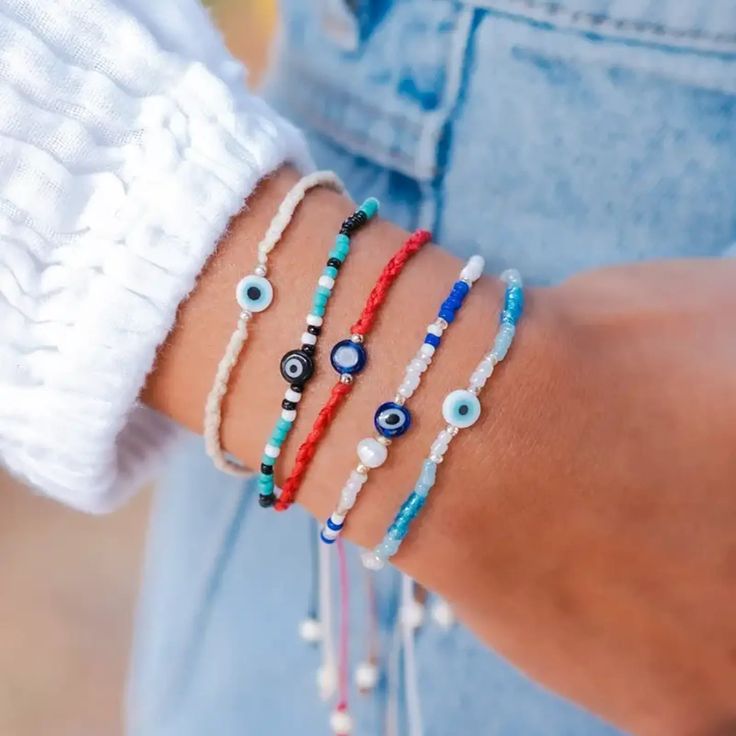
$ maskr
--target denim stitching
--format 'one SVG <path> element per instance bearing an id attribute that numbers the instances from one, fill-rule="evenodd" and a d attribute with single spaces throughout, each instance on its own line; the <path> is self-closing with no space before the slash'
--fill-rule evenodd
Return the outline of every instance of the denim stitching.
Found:
<path id="1" fill-rule="evenodd" d="M 672 28 L 655 22 L 612 17 L 602 13 L 569 10 L 561 3 L 544 0 L 508 0 L 509 3 L 546 13 L 552 17 L 562 17 L 573 23 L 585 24 L 593 29 L 599 28 L 603 29 L 610 28 L 620 32 L 631 31 L 665 39 L 703 41 L 736 45 L 736 33 L 710 33 L 697 29 Z M 491 7 L 492 2 L 482 4 Z"/>

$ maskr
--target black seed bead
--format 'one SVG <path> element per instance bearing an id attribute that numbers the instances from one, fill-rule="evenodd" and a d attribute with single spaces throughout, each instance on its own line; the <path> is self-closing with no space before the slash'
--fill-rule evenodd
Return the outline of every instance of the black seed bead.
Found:
<path id="1" fill-rule="evenodd" d="M 259 505 L 264 508 L 267 508 L 273 506 L 276 500 L 275 494 L 272 493 L 268 495 L 259 495 Z"/>
<path id="2" fill-rule="evenodd" d="M 297 404 L 293 402 L 286 399 L 284 399 L 281 405 L 284 410 L 295 410 L 297 405 Z"/>
<path id="3" fill-rule="evenodd" d="M 297 393 L 302 393 L 303 391 L 303 386 L 300 384 L 292 383 L 290 386 L 291 390 L 292 390 Z"/>
<path id="4" fill-rule="evenodd" d="M 307 332 L 313 335 L 318 336 L 321 334 L 321 327 L 313 325 L 309 325 L 307 328 Z"/>
<path id="5" fill-rule="evenodd" d="M 316 346 L 312 345 L 305 344 L 301 346 L 301 350 L 308 355 L 313 355 L 315 351 L 315 347 Z"/>
<path id="6" fill-rule="evenodd" d="M 339 271 L 342 264 L 342 263 L 339 259 L 335 258 L 329 258 L 326 264 L 329 267 L 331 267 Z"/>
<path id="7" fill-rule="evenodd" d="M 265 463 L 262 463 L 260 467 L 260 472 L 265 475 L 273 475 L 273 466 Z"/>
<path id="8" fill-rule="evenodd" d="M 361 226 L 366 223 L 368 219 L 366 213 L 361 210 L 357 210 L 344 221 L 340 229 L 340 234 L 350 234 Z"/>

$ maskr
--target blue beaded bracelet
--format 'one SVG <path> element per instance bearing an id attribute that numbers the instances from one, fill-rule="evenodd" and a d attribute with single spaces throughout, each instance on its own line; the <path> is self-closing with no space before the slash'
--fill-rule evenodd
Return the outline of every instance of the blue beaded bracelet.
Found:
<path id="1" fill-rule="evenodd" d="M 258 478 L 259 502 L 262 507 L 270 507 L 275 503 L 274 482 L 274 467 L 282 446 L 296 419 L 298 405 L 305 385 L 314 374 L 314 355 L 323 322 L 327 304 L 341 267 L 350 252 L 351 236 L 377 214 L 380 205 L 375 198 L 369 198 L 351 215 L 343 222 L 314 293 L 311 310 L 306 319 L 306 330 L 301 337 L 301 347 L 286 353 L 282 358 L 280 364 L 281 375 L 289 384 L 281 404 L 281 414 L 265 446 L 261 461 L 261 471 Z"/>
<path id="2" fill-rule="evenodd" d="M 362 488 L 367 481 L 370 470 L 382 466 L 388 456 L 388 447 L 393 439 L 400 437 L 410 428 L 412 420 L 411 414 L 405 404 L 419 386 L 422 374 L 426 371 L 436 350 L 441 343 L 443 333 L 454 320 L 473 284 L 481 276 L 484 266 L 484 259 L 477 255 L 471 257 L 461 272 L 450 293 L 440 306 L 436 320 L 428 326 L 424 341 L 416 355 L 407 366 L 404 377 L 393 400 L 380 404 L 374 415 L 374 425 L 377 436 L 362 439 L 357 446 L 359 463 L 343 486 L 337 506 L 321 530 L 320 539 L 327 544 L 332 544 L 341 533 L 347 514 L 354 505 Z"/>
<path id="3" fill-rule="evenodd" d="M 493 372 L 495 366 L 506 357 L 514 337 L 517 323 L 523 311 L 524 301 L 522 282 L 518 271 L 510 269 L 502 273 L 501 278 L 506 284 L 503 309 L 500 315 L 500 327 L 491 349 L 483 358 L 472 373 L 467 388 L 453 391 L 447 395 L 442 404 L 442 414 L 447 425 L 439 433 L 431 446 L 429 456 L 423 463 L 416 485 L 404 502 L 382 540 L 374 549 L 363 553 L 362 560 L 365 567 L 375 570 L 381 569 L 390 558 L 398 551 L 403 540 L 407 535 L 411 524 L 421 511 L 436 480 L 437 466 L 442 462 L 452 440 L 460 430 L 472 426 L 480 417 L 481 407 L 478 395 Z"/>

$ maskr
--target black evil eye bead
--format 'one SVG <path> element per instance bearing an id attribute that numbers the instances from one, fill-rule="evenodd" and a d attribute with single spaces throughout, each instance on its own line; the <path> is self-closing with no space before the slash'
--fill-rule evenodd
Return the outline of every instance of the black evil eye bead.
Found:
<path id="1" fill-rule="evenodd" d="M 366 363 L 367 357 L 366 351 L 362 345 L 354 342 L 350 338 L 339 342 L 333 347 L 330 356 L 331 364 L 336 371 L 341 374 L 355 374 L 360 372 L 364 367 Z"/>
<path id="2" fill-rule="evenodd" d="M 374 424 L 377 431 L 383 436 L 389 438 L 397 437 L 402 435 L 408 430 L 411 425 L 411 414 L 405 407 L 393 402 L 387 402 L 379 406 L 374 416 Z"/>
<path id="3" fill-rule="evenodd" d="M 455 390 L 448 395 L 445 399 L 442 406 L 442 413 L 445 420 L 449 425 L 460 428 L 467 428 L 474 424 L 480 416 L 481 408 L 479 400 L 474 394 L 467 390 Z"/>
<path id="4" fill-rule="evenodd" d="M 300 349 L 287 352 L 283 357 L 280 364 L 280 370 L 281 374 L 286 381 L 292 384 L 302 385 L 313 375 L 314 365 L 312 358 L 305 351 Z"/>
<path id="5" fill-rule="evenodd" d="M 236 288 L 236 296 L 238 303 L 242 309 L 251 312 L 260 312 L 264 310 L 271 304 L 273 297 L 273 288 L 270 282 L 264 277 L 252 274 L 243 278 L 238 284 Z"/>

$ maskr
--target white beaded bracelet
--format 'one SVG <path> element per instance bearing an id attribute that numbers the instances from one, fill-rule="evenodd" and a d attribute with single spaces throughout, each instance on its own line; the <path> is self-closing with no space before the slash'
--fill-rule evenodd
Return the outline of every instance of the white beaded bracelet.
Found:
<path id="1" fill-rule="evenodd" d="M 332 171 L 317 171 L 301 178 L 285 196 L 257 248 L 257 264 L 252 273 L 242 278 L 236 287 L 236 299 L 241 308 L 237 323 L 217 368 L 213 382 L 205 404 L 203 427 L 206 451 L 216 468 L 233 475 L 244 476 L 251 472 L 238 463 L 227 458 L 221 443 L 222 402 L 227 391 L 231 373 L 238 360 L 248 336 L 248 323 L 255 313 L 261 312 L 268 308 L 273 299 L 273 286 L 266 277 L 269 255 L 278 244 L 301 202 L 310 189 L 320 186 L 326 186 L 340 193 L 344 192 L 344 186 L 338 176 Z"/>

